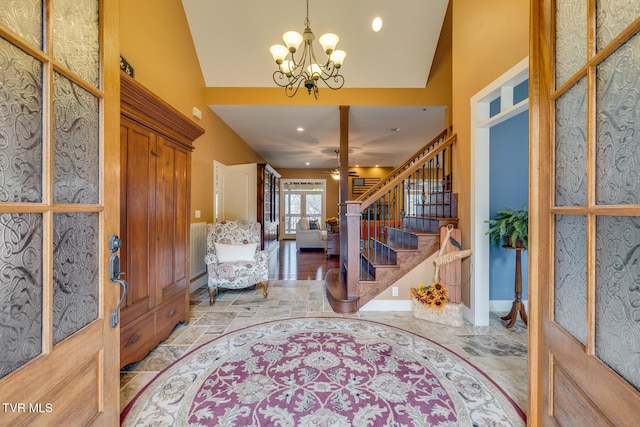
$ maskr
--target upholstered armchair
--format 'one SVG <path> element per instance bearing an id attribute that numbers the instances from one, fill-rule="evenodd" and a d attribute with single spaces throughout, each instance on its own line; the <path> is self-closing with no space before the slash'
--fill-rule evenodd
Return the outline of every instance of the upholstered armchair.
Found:
<path id="1" fill-rule="evenodd" d="M 327 230 L 321 230 L 320 227 L 312 229 L 309 220 L 306 218 L 301 218 L 296 225 L 296 245 L 297 249 L 316 248 L 326 249 L 327 245 Z"/>
<path id="2" fill-rule="evenodd" d="M 241 220 L 234 220 L 207 224 L 207 253 L 205 257 L 205 262 L 207 266 L 208 282 L 208 290 L 210 298 L 210 306 L 214 301 L 214 294 L 217 293 L 218 288 L 239 289 L 250 287 L 262 282 L 264 299 L 268 296 L 268 252 L 259 249 L 261 227 L 260 223 Z"/>

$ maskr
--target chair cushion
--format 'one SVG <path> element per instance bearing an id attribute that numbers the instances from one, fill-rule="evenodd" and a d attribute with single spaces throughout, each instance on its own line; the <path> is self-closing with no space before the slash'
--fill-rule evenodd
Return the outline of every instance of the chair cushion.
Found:
<path id="1" fill-rule="evenodd" d="M 301 230 L 308 230 L 310 229 L 310 225 L 308 219 L 304 218 L 301 218 L 298 222 L 298 228 Z"/>
<path id="2" fill-rule="evenodd" d="M 239 244 L 224 244 L 215 242 L 215 247 L 216 253 L 219 263 L 230 262 L 255 261 L 255 256 L 257 247 L 257 243 Z"/>

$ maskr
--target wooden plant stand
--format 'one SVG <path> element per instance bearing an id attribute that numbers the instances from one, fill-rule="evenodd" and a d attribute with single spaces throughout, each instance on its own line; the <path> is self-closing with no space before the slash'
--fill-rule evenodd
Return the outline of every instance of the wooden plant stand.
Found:
<path id="1" fill-rule="evenodd" d="M 515 298 L 510 311 L 507 315 L 501 317 L 502 320 L 509 321 L 506 326 L 507 328 L 511 328 L 515 323 L 519 314 L 526 326 L 528 324 L 527 316 L 524 305 L 522 301 L 522 283 L 521 260 L 521 252 L 525 249 L 521 248 L 514 248 L 510 246 L 504 246 L 502 248 L 514 250 L 516 251 L 515 272 Z"/>

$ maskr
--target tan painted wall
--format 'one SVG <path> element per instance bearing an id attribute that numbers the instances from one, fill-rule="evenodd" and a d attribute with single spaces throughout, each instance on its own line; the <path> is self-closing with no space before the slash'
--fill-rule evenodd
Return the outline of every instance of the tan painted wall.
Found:
<path id="1" fill-rule="evenodd" d="M 217 160 L 224 164 L 235 164 L 265 162 L 262 158 L 208 108 L 205 102 L 205 86 L 183 8 L 181 0 L 155 0 L 151 2 L 143 0 L 120 0 L 120 39 L 121 53 L 135 69 L 135 79 L 205 129 L 205 134 L 195 141 L 195 149 L 192 160 L 191 222 L 206 221 L 210 223 L 213 219 L 213 161 Z M 202 121 L 192 117 L 192 109 L 195 105 L 203 114 Z M 195 219 L 194 214 L 195 210 L 200 210 L 203 216 L 199 219 Z"/>
<path id="2" fill-rule="evenodd" d="M 453 6 L 453 108 L 452 113 L 453 129 L 457 134 L 457 140 L 454 185 L 454 191 L 459 193 L 459 227 L 462 232 L 462 246 L 467 249 L 470 244 L 470 197 L 471 191 L 470 170 L 470 131 L 470 98 L 481 90 L 528 55 L 529 19 L 529 0 L 453 0 Z M 469 304 L 469 292 L 470 262 L 468 257 L 463 263 L 462 275 L 463 281 L 463 303 Z"/>

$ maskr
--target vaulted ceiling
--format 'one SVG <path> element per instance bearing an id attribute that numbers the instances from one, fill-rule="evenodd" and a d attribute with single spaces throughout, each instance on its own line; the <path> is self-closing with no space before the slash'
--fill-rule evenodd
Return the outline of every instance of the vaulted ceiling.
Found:
<path id="1" fill-rule="evenodd" d="M 348 52 L 342 70 L 345 80 L 344 88 L 425 88 L 428 79 L 449 0 L 402 0 L 394 2 L 386 0 L 309 0 L 309 25 L 317 38 L 327 32 L 334 32 L 341 37 L 337 47 Z M 206 85 L 212 88 L 276 88 L 272 78 L 276 66 L 269 51 L 271 44 L 282 44 L 282 34 L 287 30 L 303 31 L 306 8 L 304 0 L 182 0 Z M 275 105 L 263 102 L 258 105 L 219 103 L 209 100 L 209 107 L 264 158 L 275 167 L 336 168 L 336 151 L 339 144 L 339 114 L 337 106 L 319 105 L 287 105 L 279 100 Z M 381 106 L 353 105 L 350 109 L 349 140 L 349 164 L 365 166 L 396 166 L 446 127 L 445 106 L 423 105 L 395 105 Z M 383 25 L 381 32 L 374 32 L 370 25 L 376 16 L 382 17 Z M 331 90 L 320 85 L 320 97 Z M 309 97 L 304 88 L 295 97 Z M 316 40 L 316 55 L 323 54 Z M 283 88 L 279 96 L 286 98 Z"/>

